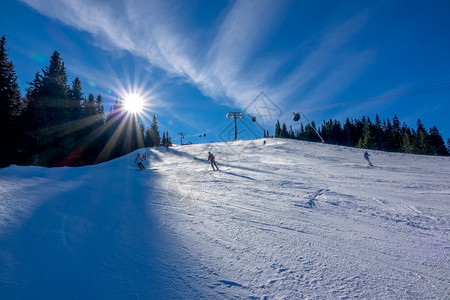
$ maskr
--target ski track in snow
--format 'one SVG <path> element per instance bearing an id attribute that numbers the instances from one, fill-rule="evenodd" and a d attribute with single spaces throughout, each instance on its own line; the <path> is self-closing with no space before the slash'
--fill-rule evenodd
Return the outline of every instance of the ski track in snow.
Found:
<path id="1" fill-rule="evenodd" d="M 368 167 L 361 149 L 288 140 L 268 139 L 266 146 L 260 140 L 183 146 L 169 149 L 150 149 L 147 170 L 138 173 L 132 161 L 137 152 L 100 165 L 78 168 L 47 168 L 11 166 L 0 171 L 0 299 L 39 297 L 46 298 L 235 299 L 327 299 L 350 298 L 377 299 L 447 299 L 450 294 L 449 234 L 450 162 L 449 157 L 432 157 L 370 151 L 376 167 Z M 215 155 L 220 171 L 212 171 L 206 159 L 208 150 Z"/>

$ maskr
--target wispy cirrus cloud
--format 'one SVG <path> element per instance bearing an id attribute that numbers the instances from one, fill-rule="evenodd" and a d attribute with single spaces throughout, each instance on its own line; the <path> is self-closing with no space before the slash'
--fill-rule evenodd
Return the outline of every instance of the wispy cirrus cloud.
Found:
<path id="1" fill-rule="evenodd" d="M 367 14 L 363 13 L 353 17 L 335 27 L 319 38 L 316 46 L 312 47 L 308 56 L 302 59 L 296 66 L 291 73 L 284 78 L 281 84 L 274 88 L 274 93 L 281 99 L 295 98 L 302 102 L 302 105 L 310 106 L 317 102 L 323 101 L 325 97 L 317 98 L 316 94 L 320 91 L 323 95 L 332 96 L 332 91 L 338 90 L 336 83 L 342 89 L 346 87 L 357 74 L 372 61 L 374 51 L 364 51 L 357 53 L 351 53 L 344 49 L 345 44 L 357 35 L 363 28 L 367 20 Z"/>
<path id="2" fill-rule="evenodd" d="M 194 85 L 204 94 L 227 104 L 245 108 L 262 90 L 282 106 L 301 101 L 305 104 L 312 105 L 317 101 L 324 102 L 351 82 L 372 60 L 374 54 L 371 50 L 352 53 L 353 60 L 349 62 L 345 54 L 345 45 L 361 31 L 367 21 L 367 14 L 360 14 L 335 27 L 329 32 L 317 37 L 315 42 L 305 57 L 296 57 L 288 73 L 283 73 L 282 67 L 291 56 L 295 57 L 296 53 L 287 52 L 258 59 L 260 49 L 266 47 L 276 33 L 276 27 L 282 20 L 285 11 L 286 3 L 279 1 L 262 0 L 258 1 L 245 0 L 237 1 L 224 12 L 224 16 L 213 30 L 215 34 L 211 36 L 203 33 L 212 29 L 184 28 L 177 18 L 190 19 L 176 1 L 127 1 L 115 0 L 106 2 L 98 0 L 21 0 L 48 17 L 54 18 L 70 26 L 93 35 L 98 46 L 108 50 L 125 50 L 147 61 L 150 67 L 156 67 L 166 71 L 169 76 L 176 76 Z M 277 80 L 269 79 L 278 73 Z"/>
<path id="3" fill-rule="evenodd" d="M 276 4 L 272 1 L 238 1 L 228 13 L 226 18 L 221 25 L 217 35 L 210 47 L 207 58 L 208 64 L 203 70 L 203 78 L 210 78 L 212 75 L 215 79 L 215 83 L 211 84 L 206 82 L 205 87 L 210 90 L 214 94 L 216 89 L 215 85 L 220 86 L 226 96 L 236 101 L 238 104 L 249 100 L 247 94 L 250 93 L 249 97 L 256 97 L 254 90 L 264 88 L 258 85 L 263 81 L 263 75 L 259 73 L 254 73 L 250 70 L 248 70 L 250 62 L 260 46 L 269 36 L 272 32 L 272 28 L 279 20 L 283 4 L 279 0 Z M 271 68 L 266 68 L 264 72 L 272 72 Z"/>

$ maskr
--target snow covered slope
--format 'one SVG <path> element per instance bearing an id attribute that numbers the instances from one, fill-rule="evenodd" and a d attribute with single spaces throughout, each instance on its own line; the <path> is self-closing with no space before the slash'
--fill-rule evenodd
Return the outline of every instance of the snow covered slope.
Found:
<path id="1" fill-rule="evenodd" d="M 355 297 L 377 299 L 447 299 L 450 294 L 450 245 L 449 241 L 450 159 L 370 151 L 375 167 L 367 167 L 360 149 L 287 140 L 268 139 L 265 147 L 261 140 L 195 145 L 147 150 L 150 154 L 146 170 L 137 172 L 133 160 L 137 152 L 100 165 L 78 168 L 11 167 L 0 170 L 0 299 L 29 298 L 61 298 L 216 299 L 298 299 L 307 298 L 330 299 Z M 206 160 L 208 150 L 214 154 L 221 171 L 213 172 Z"/>

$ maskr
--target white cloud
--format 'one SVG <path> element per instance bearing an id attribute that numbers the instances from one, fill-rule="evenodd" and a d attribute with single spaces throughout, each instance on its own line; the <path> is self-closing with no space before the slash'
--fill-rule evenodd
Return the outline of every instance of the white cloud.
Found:
<path id="1" fill-rule="evenodd" d="M 298 58 L 292 72 L 277 81 L 267 81 L 277 73 L 288 58 L 281 55 L 254 60 L 259 50 L 272 37 L 275 26 L 281 21 L 284 5 L 281 1 L 261 0 L 257 1 L 249 0 L 236 1 L 227 11 L 222 23 L 218 24 L 215 37 L 210 40 L 197 30 L 183 28 L 177 19 L 180 13 L 182 18 L 186 19 L 176 1 L 139 1 L 61 0 L 21 0 L 41 13 L 64 23 L 77 29 L 91 33 L 100 47 L 107 50 L 124 50 L 143 58 L 151 65 L 163 69 L 171 76 L 177 76 L 195 85 L 205 94 L 219 101 L 232 101 L 227 104 L 245 108 L 262 90 L 281 105 L 288 105 L 289 101 L 306 95 L 306 103 L 314 103 L 311 99 L 319 94 L 322 100 L 332 97 L 334 93 L 349 85 L 356 74 L 360 73 L 371 57 L 369 52 L 356 53 L 358 64 L 335 60 L 335 55 L 341 54 L 343 46 L 361 31 L 367 20 L 366 13 L 356 16 L 336 27 L 330 32 L 320 37 L 316 47 L 311 48 L 307 58 Z M 332 73 L 327 75 L 330 65 Z"/>
<path id="2" fill-rule="evenodd" d="M 319 87 L 321 91 L 328 91 L 335 88 L 329 86 L 329 82 L 335 84 L 334 80 L 329 80 L 330 76 L 327 72 L 334 69 L 341 69 L 338 71 L 340 79 L 344 79 L 349 76 L 354 76 L 356 72 L 360 72 L 360 66 L 366 64 L 363 58 L 372 59 L 365 51 L 361 54 L 355 53 L 344 53 L 346 59 L 339 60 L 342 50 L 342 46 L 358 33 L 366 22 L 367 16 L 363 14 L 354 17 L 348 20 L 323 36 L 320 40 L 317 46 L 310 50 L 310 54 L 301 62 L 297 66 L 291 74 L 274 90 L 280 99 L 287 99 L 293 96 L 298 98 L 304 98 L 301 101 L 303 105 L 308 105 L 312 101 L 307 97 L 319 89 L 314 89 L 314 85 Z M 341 88 L 350 83 L 343 80 L 341 82 Z M 358 57 L 356 65 L 354 58 L 355 54 Z"/>

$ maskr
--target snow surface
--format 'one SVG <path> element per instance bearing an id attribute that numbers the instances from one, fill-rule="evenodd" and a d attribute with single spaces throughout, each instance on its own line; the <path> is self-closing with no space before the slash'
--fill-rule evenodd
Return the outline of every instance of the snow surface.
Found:
<path id="1" fill-rule="evenodd" d="M 67 299 L 76 298 L 99 299 L 330 299 L 349 298 L 378 299 L 448 299 L 450 295 L 450 246 L 449 242 L 450 158 L 411 155 L 370 151 L 374 167 L 368 167 L 361 149 L 289 140 L 269 139 L 264 147 L 262 140 L 196 145 L 151 149 L 146 171 L 138 171 L 133 161 L 136 152 L 100 165 L 75 168 L 10 167 L 0 170 L 0 299 Z M 221 171 L 213 172 L 206 160 L 208 150 L 214 154 Z"/>

